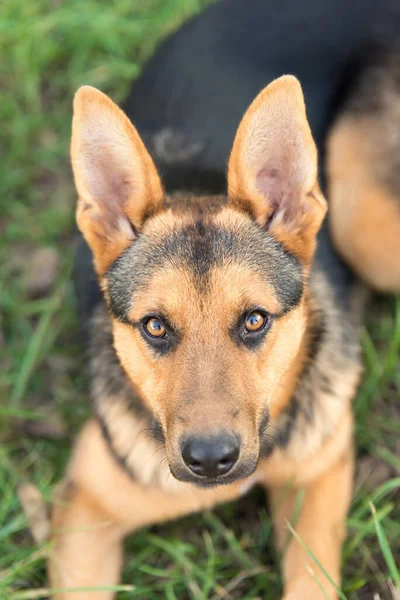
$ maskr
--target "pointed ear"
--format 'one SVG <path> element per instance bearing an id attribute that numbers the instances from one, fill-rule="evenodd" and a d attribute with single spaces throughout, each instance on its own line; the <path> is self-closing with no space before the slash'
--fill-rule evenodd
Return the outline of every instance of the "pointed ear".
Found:
<path id="1" fill-rule="evenodd" d="M 92 249 L 97 271 L 101 276 L 134 239 L 145 218 L 156 211 L 163 198 L 162 186 L 154 164 L 136 130 L 124 113 L 104 94 L 92 87 L 84 86 L 79 89 L 75 96 L 71 148 L 71 157 L 76 187 L 79 197 L 77 211 L 77 224 Z"/>
<path id="2" fill-rule="evenodd" d="M 317 178 L 317 152 L 306 116 L 304 100 L 300 84 L 294 76 L 283 76 L 270 84 L 257 96 L 245 114 L 238 129 L 229 161 L 228 174 L 228 193 L 232 203 L 238 207 L 251 213 L 259 224 L 266 227 L 292 251 L 305 260 L 311 259 L 315 244 L 315 236 L 321 224 L 326 211 L 326 203 L 319 189 Z"/>

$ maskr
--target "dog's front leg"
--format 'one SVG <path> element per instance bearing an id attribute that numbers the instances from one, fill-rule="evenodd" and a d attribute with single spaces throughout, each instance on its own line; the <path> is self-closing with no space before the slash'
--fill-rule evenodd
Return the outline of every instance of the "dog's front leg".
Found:
<path id="1" fill-rule="evenodd" d="M 89 597 L 95 600 L 110 600 L 114 594 L 106 589 L 118 583 L 122 562 L 122 544 L 125 528 L 113 519 L 86 489 L 82 489 L 71 480 L 61 483 L 54 499 L 52 517 L 52 544 L 49 565 L 49 575 L 51 588 L 58 591 L 53 594 L 57 600 L 71 599 L 83 600 Z M 105 591 L 88 592 L 88 588 L 105 587 Z M 80 589 L 80 591 L 68 593 L 67 589 Z"/>
<path id="2" fill-rule="evenodd" d="M 303 543 L 314 555 L 336 585 L 340 586 L 340 569 L 342 544 L 345 536 L 345 522 L 351 498 L 353 469 L 353 454 L 350 447 L 333 465 L 304 487 L 304 495 L 300 511 L 296 518 L 295 507 L 299 489 L 288 490 L 282 487 L 269 487 L 269 494 L 278 548 L 283 554 L 282 570 L 284 582 L 284 600 L 336 600 L 338 593 L 297 538 L 291 534 L 287 524 L 291 523 Z"/>
<path id="3" fill-rule="evenodd" d="M 65 482 L 61 485 L 54 501 L 52 516 L 52 544 L 49 565 L 49 576 L 52 589 L 58 590 L 53 597 L 57 600 L 111 600 L 115 594 L 108 589 L 119 582 L 122 560 L 122 542 L 125 535 L 144 526 L 176 518 L 214 505 L 237 495 L 238 487 L 225 485 L 217 496 L 214 491 L 201 490 L 182 483 L 176 492 L 168 492 L 156 486 L 143 485 L 128 477 L 111 454 L 103 437 L 99 425 L 92 421 L 87 424 L 78 439 L 68 470 Z M 62 591 L 72 588 L 77 591 Z M 88 588 L 97 588 L 89 593 Z"/>

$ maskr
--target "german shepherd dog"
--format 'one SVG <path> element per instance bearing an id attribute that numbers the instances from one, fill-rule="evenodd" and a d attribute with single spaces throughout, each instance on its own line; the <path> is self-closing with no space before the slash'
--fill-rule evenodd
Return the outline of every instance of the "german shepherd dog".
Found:
<path id="1" fill-rule="evenodd" d="M 90 349 L 91 398 L 94 414 L 77 439 L 67 472 L 54 500 L 50 578 L 55 589 L 116 585 L 121 574 L 123 537 L 133 531 L 235 499 L 257 483 L 267 488 L 278 548 L 285 548 L 282 567 L 285 600 L 337 598 L 334 584 L 340 585 L 341 550 L 352 489 L 353 463 L 353 428 L 351 404 L 360 378 L 359 326 L 362 322 L 366 284 L 384 291 L 400 290 L 400 59 L 396 47 L 400 33 L 400 6 L 396 0 L 286 0 L 222 0 L 191 21 L 161 46 L 135 85 L 125 109 L 138 128 L 105 94 L 84 86 L 75 95 L 71 155 L 78 197 L 77 223 L 88 246 L 80 246 L 77 263 L 78 301 Z M 295 525 L 298 534 L 323 567 L 321 571 L 295 537 L 285 544 L 297 492 L 304 488 L 304 501 Z M 112 591 L 58 592 L 57 599 L 112 599 Z M 331 219 L 325 220 L 327 195 Z"/>

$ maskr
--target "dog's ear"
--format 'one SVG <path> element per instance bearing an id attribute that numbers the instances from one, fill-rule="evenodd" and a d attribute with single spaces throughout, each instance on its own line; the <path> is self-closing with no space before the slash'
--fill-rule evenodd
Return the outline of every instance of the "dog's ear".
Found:
<path id="1" fill-rule="evenodd" d="M 72 165 L 78 194 L 77 223 L 93 252 L 96 270 L 101 276 L 127 246 L 131 243 L 146 217 L 155 212 L 162 201 L 163 192 L 160 180 L 153 162 L 135 128 L 123 112 L 104 94 L 92 87 L 84 86 L 79 89 L 75 96 L 71 148 Z"/>
<path id="2" fill-rule="evenodd" d="M 319 189 L 317 178 L 317 151 L 306 116 L 305 105 L 301 87 L 297 79 L 292 76 L 283 76 L 270 84 L 257 96 L 245 114 L 239 126 L 234 142 L 229 162 L 228 173 L 228 193 L 232 203 L 250 213 L 262 227 L 266 227 L 287 247 L 305 261 L 311 258 L 315 245 L 315 236 L 321 224 L 326 211 L 326 203 Z"/>

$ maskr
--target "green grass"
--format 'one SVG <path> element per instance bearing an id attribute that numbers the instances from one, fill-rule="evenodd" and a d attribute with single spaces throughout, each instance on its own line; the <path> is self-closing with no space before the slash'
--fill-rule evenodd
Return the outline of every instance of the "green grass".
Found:
<path id="1" fill-rule="evenodd" d="M 0 203 L 1 208 L 0 241 L 0 353 L 0 600 L 45 597 L 45 545 L 39 548 L 32 543 L 16 492 L 17 483 L 29 479 L 50 501 L 54 482 L 60 477 L 69 455 L 71 438 L 88 413 L 85 378 L 82 369 L 82 349 L 77 325 L 70 276 L 73 249 L 75 195 L 68 163 L 68 149 L 72 97 L 79 84 L 94 84 L 120 101 L 158 40 L 191 14 L 201 9 L 206 0 L 101 0 L 2 0 L 0 7 Z M 366 600 L 378 592 L 382 599 L 392 598 L 388 580 L 399 585 L 400 541 L 400 424 L 399 391 L 400 299 L 381 298 L 374 300 L 363 336 L 365 375 L 355 404 L 359 466 L 356 491 L 348 521 L 349 536 L 345 546 L 343 594 L 348 598 Z M 271 529 L 261 491 L 255 491 L 234 505 L 206 514 L 139 533 L 128 540 L 124 582 L 134 588 L 119 594 L 121 598 L 162 599 L 278 598 L 281 588 Z M 60 261 L 54 286 L 46 297 L 32 300 L 26 292 L 32 252 L 44 246 L 55 247 Z M 66 439 L 57 440 L 29 436 L 26 422 L 51 422 L 62 419 L 67 428 Z"/>

